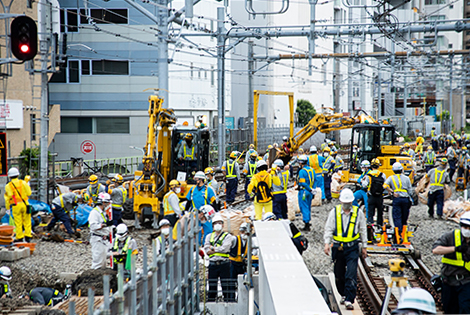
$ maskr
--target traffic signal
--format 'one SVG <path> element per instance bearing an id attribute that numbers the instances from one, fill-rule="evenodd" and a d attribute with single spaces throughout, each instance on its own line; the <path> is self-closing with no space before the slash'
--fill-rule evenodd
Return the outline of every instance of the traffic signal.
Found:
<path id="1" fill-rule="evenodd" d="M 22 60 L 29 60 L 33 59 L 36 55 L 38 46 L 37 33 L 37 28 L 36 24 L 32 18 L 25 16 L 16 17 L 12 22 L 10 29 L 10 47 L 13 54 L 17 59 Z"/>

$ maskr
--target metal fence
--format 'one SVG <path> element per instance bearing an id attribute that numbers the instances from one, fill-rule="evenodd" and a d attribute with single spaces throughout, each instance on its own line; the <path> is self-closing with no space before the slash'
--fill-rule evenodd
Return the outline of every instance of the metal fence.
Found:
<path id="1" fill-rule="evenodd" d="M 129 157 L 109 158 L 104 159 L 86 160 L 79 159 L 58 161 L 55 162 L 55 175 L 61 177 L 69 177 L 76 176 L 82 173 L 86 172 L 89 174 L 100 172 L 105 174 L 114 173 L 119 173 L 123 175 L 134 173 L 142 162 L 142 156 L 133 156 Z"/>

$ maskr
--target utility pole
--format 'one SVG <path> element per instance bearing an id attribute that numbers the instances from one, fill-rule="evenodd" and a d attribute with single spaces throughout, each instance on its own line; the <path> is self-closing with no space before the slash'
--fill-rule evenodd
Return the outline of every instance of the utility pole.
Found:
<path id="1" fill-rule="evenodd" d="M 45 0 L 40 0 L 38 5 L 43 7 L 39 11 L 41 15 L 41 22 L 39 26 L 39 31 L 41 35 L 39 45 L 41 65 L 41 97 L 40 120 L 40 166 L 38 182 L 38 199 L 41 201 L 47 202 L 47 188 L 48 166 L 48 125 L 49 119 L 48 114 L 49 110 L 48 97 L 48 54 L 50 43 L 50 36 L 46 26 L 46 20 L 48 17 L 47 13 L 49 5 Z"/>
<path id="2" fill-rule="evenodd" d="M 254 126 L 253 121 L 254 110 L 253 91 L 253 78 L 254 62 L 253 55 L 254 57 L 253 45 L 253 41 L 249 40 L 251 41 L 248 41 L 248 120 L 250 131 L 250 139 L 253 139 L 253 135 L 255 131 L 253 130 Z"/>
<path id="3" fill-rule="evenodd" d="M 407 133 L 407 103 L 408 91 L 407 82 L 406 77 L 407 79 L 406 73 L 404 73 L 404 95 L 403 99 L 404 105 L 404 120 L 403 133 L 406 137 Z"/>
<path id="4" fill-rule="evenodd" d="M 316 37 L 315 33 L 316 13 L 316 5 L 318 0 L 309 0 L 310 8 L 310 24 L 309 45 L 309 68 L 308 66 L 309 76 L 313 75 L 312 74 L 312 56 L 315 52 L 315 37 Z"/>
<path id="5" fill-rule="evenodd" d="M 382 103 L 381 86 L 382 85 L 381 78 L 381 73 L 379 69 L 378 74 L 378 85 L 377 92 L 378 94 L 377 99 L 376 116 L 376 120 L 378 120 L 379 115 Z"/>
<path id="6" fill-rule="evenodd" d="M 168 57 L 168 0 L 158 0 L 158 26 L 160 33 L 158 36 L 158 82 L 159 94 L 164 100 L 163 105 L 162 103 L 163 108 L 168 108 L 169 102 L 169 95 L 168 62 L 169 62 Z"/>
<path id="7" fill-rule="evenodd" d="M 467 80 L 467 71 L 465 67 L 464 60 L 464 58 L 462 58 L 462 71 L 465 71 L 464 76 L 463 80 L 462 78 L 461 98 L 461 130 L 463 130 L 466 126 L 466 101 L 465 96 Z"/>
<path id="8" fill-rule="evenodd" d="M 334 69 L 333 80 L 333 101 L 335 112 L 338 113 L 341 111 L 340 106 L 340 84 L 341 80 L 340 69 L 340 62 L 335 57 L 333 60 Z M 334 24 L 341 22 L 341 9 L 334 7 Z M 335 36 L 333 40 L 333 45 L 334 53 L 341 53 L 341 47 L 338 42 L 339 38 Z M 340 131 L 338 130 L 333 132 L 337 143 L 341 145 L 340 136 Z"/>
<path id="9" fill-rule="evenodd" d="M 224 92 L 225 86 L 224 70 L 225 64 L 224 56 L 225 54 L 225 46 L 224 7 L 218 7 L 217 10 L 217 69 L 218 77 L 217 75 L 218 87 L 218 163 L 220 167 L 225 159 L 225 90 Z"/>
<path id="10" fill-rule="evenodd" d="M 450 55 L 449 60 L 450 60 L 450 64 L 449 83 L 449 119 L 450 117 L 449 124 L 449 130 L 446 131 L 449 132 L 452 130 L 452 123 L 453 119 L 452 106 L 453 106 L 452 97 L 453 93 L 452 92 L 452 84 L 453 66 L 453 55 Z"/>
<path id="11" fill-rule="evenodd" d="M 353 85 L 352 80 L 353 66 L 353 62 L 352 58 L 348 58 L 347 80 L 347 85 L 348 89 L 347 93 L 347 103 L 348 107 L 347 108 L 349 112 L 353 112 L 354 109 L 352 104 L 353 100 Z M 348 38 L 349 43 L 348 44 L 348 53 L 352 55 L 353 49 L 353 35 L 351 34 Z M 352 24 L 353 20 L 353 10 L 350 6 L 348 9 L 348 23 Z"/>

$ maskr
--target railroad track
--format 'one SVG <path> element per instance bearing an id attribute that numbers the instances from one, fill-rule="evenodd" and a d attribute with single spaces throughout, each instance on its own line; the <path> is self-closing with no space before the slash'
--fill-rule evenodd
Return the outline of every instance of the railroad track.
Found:
<path id="1" fill-rule="evenodd" d="M 361 258 L 358 265 L 358 283 L 357 300 L 362 310 L 363 314 L 368 315 L 373 315 L 380 314 L 382 305 L 385 298 L 388 285 L 386 281 L 386 277 L 378 275 L 374 270 L 375 267 L 366 260 Z M 432 286 L 430 280 L 433 274 L 420 258 L 419 250 L 412 254 L 406 255 L 390 255 L 390 258 L 400 258 L 406 261 L 406 268 L 403 273 L 408 277 L 408 281 L 411 287 L 423 288 L 432 294 L 435 300 L 438 313 L 442 313 L 442 306 L 440 294 L 438 294 Z M 388 307 L 388 314 L 397 307 L 398 299 L 394 296 L 393 290 Z M 375 254 L 371 254 L 369 258 L 373 259 Z"/>

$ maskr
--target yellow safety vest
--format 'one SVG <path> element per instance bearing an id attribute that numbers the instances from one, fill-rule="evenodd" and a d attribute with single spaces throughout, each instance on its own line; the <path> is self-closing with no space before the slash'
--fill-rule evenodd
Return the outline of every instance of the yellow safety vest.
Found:
<path id="1" fill-rule="evenodd" d="M 317 174 L 322 173 L 322 169 L 319 162 L 318 154 L 314 154 L 314 155 L 309 156 L 309 165 Z"/>
<path id="2" fill-rule="evenodd" d="M 432 130 L 431 132 L 431 136 L 434 137 L 436 136 L 435 131 L 436 130 Z"/>
<path id="3" fill-rule="evenodd" d="M 248 162 L 249 173 L 248 174 L 246 177 L 249 178 L 253 177 L 254 173 L 255 175 L 256 169 L 256 163 L 251 164 L 253 163 Z"/>
<path id="4" fill-rule="evenodd" d="M 434 164 L 434 160 L 435 156 L 434 152 L 431 152 L 431 154 L 427 153 L 426 154 L 425 164 L 429 165 L 433 165 Z"/>
<path id="5" fill-rule="evenodd" d="M 242 243 L 241 237 L 239 234 L 237 237 L 238 244 L 237 242 L 237 256 L 235 257 L 230 256 L 229 259 L 236 262 L 243 262 L 247 254 L 248 246 L 245 246 L 245 249 L 243 254 L 241 253 Z"/>
<path id="6" fill-rule="evenodd" d="M 350 242 L 356 240 L 360 237 L 360 233 L 354 234 L 354 232 L 357 219 L 358 211 L 358 206 L 353 206 L 352 212 L 350 218 L 346 236 L 344 234 L 342 226 L 342 222 L 341 205 L 337 205 L 335 208 L 336 216 L 336 231 L 334 232 L 333 239 L 336 241 L 345 243 Z"/>
<path id="7" fill-rule="evenodd" d="M 99 212 L 102 217 L 104 221 L 105 224 L 107 221 L 108 221 L 104 215 L 102 211 L 101 213 L 101 211 L 96 209 L 96 207 L 92 209 L 92 211 L 95 210 Z M 90 224 L 87 225 L 90 226 Z"/>
<path id="8" fill-rule="evenodd" d="M 403 189 L 402 188 L 402 183 L 400 175 L 394 175 L 391 177 L 395 187 L 394 192 L 407 192 L 407 190 Z M 398 186 L 396 182 L 395 179 L 396 177 L 398 180 L 399 185 Z"/>
<path id="9" fill-rule="evenodd" d="M 126 188 L 120 187 L 116 189 L 120 190 L 122 192 L 122 196 L 123 202 L 122 200 L 123 204 L 124 204 L 124 203 L 127 199 L 127 190 L 125 189 Z M 112 204 L 112 207 L 116 208 L 120 208 L 123 206 L 120 204 Z"/>
<path id="10" fill-rule="evenodd" d="M 445 185 L 441 183 L 440 183 L 443 177 L 445 170 L 439 171 L 436 169 L 435 170 L 435 183 L 431 183 L 431 186 L 439 186 L 443 187 Z M 438 180 L 438 173 L 440 174 Z"/>
<path id="11" fill-rule="evenodd" d="M 328 156 L 325 161 L 323 165 L 324 167 L 323 166 L 323 171 L 329 171 L 329 169 L 325 168 L 325 164 L 326 166 L 328 162 L 329 163 L 330 160 L 333 160 L 333 162 L 335 162 L 334 159 L 330 156 Z"/>
<path id="12" fill-rule="evenodd" d="M 231 164 L 230 161 L 227 161 L 227 173 L 226 178 L 233 178 L 237 177 L 235 173 L 234 175 L 234 170 L 235 162 L 234 160 Z"/>
<path id="13" fill-rule="evenodd" d="M 128 236 L 123 247 L 121 251 L 119 252 L 119 242 L 117 238 L 116 238 L 113 246 L 113 250 L 114 252 L 118 252 L 122 255 L 123 254 L 127 254 L 127 252 L 131 238 L 132 237 Z M 118 258 L 114 258 L 114 262 L 116 263 L 120 263 L 124 262 L 125 258 L 124 257 L 117 259 Z"/>
<path id="14" fill-rule="evenodd" d="M 215 240 L 215 232 L 213 232 L 212 234 L 211 232 L 210 242 L 211 246 L 218 247 L 219 247 L 222 245 L 223 241 L 228 234 L 229 233 L 223 232 L 223 233 L 218 239 L 216 243 Z M 210 255 L 208 256 L 211 257 L 216 256 L 225 257 L 229 258 L 229 254 L 221 253 L 217 253 L 217 252 Z"/>
<path id="15" fill-rule="evenodd" d="M 465 262 L 462 257 L 462 253 L 460 252 L 455 252 L 456 255 L 456 259 L 446 258 L 448 257 L 442 257 L 441 262 L 445 264 L 456 266 L 464 267 L 466 269 L 470 271 L 470 262 Z M 456 229 L 455 231 L 454 229 L 454 246 L 456 247 L 461 245 L 461 233 L 460 229 Z"/>
<path id="16" fill-rule="evenodd" d="M 191 150 L 191 154 L 190 155 L 186 153 L 186 145 L 183 145 L 184 153 L 184 159 L 186 159 L 186 157 L 190 157 L 190 159 L 194 159 L 194 145 Z"/>
<path id="17" fill-rule="evenodd" d="M 289 171 L 287 170 L 283 172 L 281 172 L 281 185 L 283 189 L 284 190 L 278 191 L 274 191 L 271 193 L 276 194 L 282 194 L 287 192 L 288 181 L 289 175 Z"/>
<path id="18" fill-rule="evenodd" d="M 313 169 L 305 169 L 305 171 L 306 171 L 309 178 L 309 187 L 311 188 L 313 187 L 314 179 L 314 173 Z"/>
<path id="19" fill-rule="evenodd" d="M 196 188 L 196 186 L 194 186 L 191 191 L 191 199 L 194 212 L 195 211 L 200 209 L 196 209 L 193 196 L 193 193 Z M 204 205 L 207 205 L 208 194 L 208 190 L 206 186 L 205 188 L 205 192 Z"/>
<path id="20" fill-rule="evenodd" d="M 175 212 L 171 205 L 170 204 L 168 200 L 170 195 L 173 194 L 177 195 L 174 192 L 170 190 L 164 197 L 163 200 L 164 212 L 164 216 L 174 214 Z"/>

